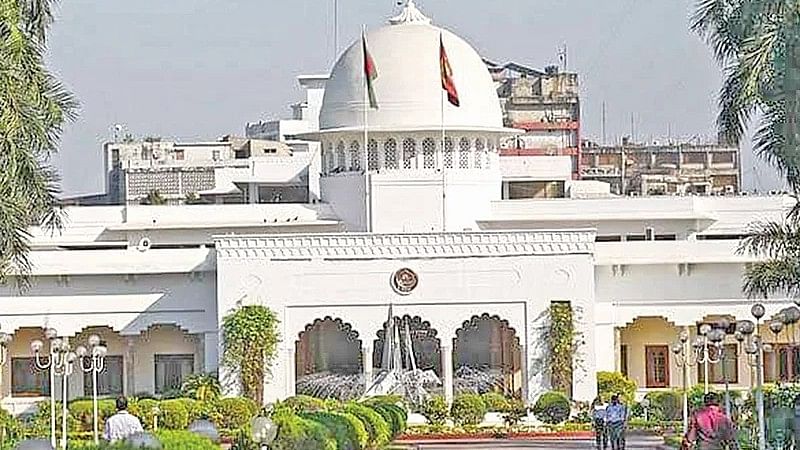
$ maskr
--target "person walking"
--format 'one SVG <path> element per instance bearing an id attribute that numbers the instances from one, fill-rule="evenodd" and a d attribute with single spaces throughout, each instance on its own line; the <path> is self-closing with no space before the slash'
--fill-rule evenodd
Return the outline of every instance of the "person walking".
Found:
<path id="1" fill-rule="evenodd" d="M 606 428 L 611 446 L 611 450 L 624 450 L 624 435 L 627 422 L 627 408 L 620 401 L 619 395 L 616 394 L 611 397 L 610 405 L 606 409 Z"/>
<path id="2" fill-rule="evenodd" d="M 137 417 L 132 415 L 127 411 L 128 403 L 126 397 L 119 397 L 116 401 L 116 405 L 117 413 L 107 419 L 103 436 L 105 440 L 112 443 L 123 440 L 134 434 L 143 432 L 144 430 L 140 421 Z"/>
<path id="3" fill-rule="evenodd" d="M 592 413 L 596 444 L 596 450 L 606 450 L 608 447 L 608 436 L 606 424 L 606 410 L 607 406 L 598 395 L 592 404 Z"/>
<path id="4" fill-rule="evenodd" d="M 716 393 L 710 392 L 704 396 L 704 406 L 693 413 L 685 436 L 682 445 L 682 449 L 687 450 L 693 449 L 704 450 L 731 450 L 737 448 L 734 426 L 731 420 L 719 406 L 719 398 Z"/>

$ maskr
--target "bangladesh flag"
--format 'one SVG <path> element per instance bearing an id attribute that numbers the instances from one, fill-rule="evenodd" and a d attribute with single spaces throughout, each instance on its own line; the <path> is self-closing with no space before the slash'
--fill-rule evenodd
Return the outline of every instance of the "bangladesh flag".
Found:
<path id="1" fill-rule="evenodd" d="M 369 53 L 367 46 L 366 35 L 362 32 L 362 44 L 364 59 L 364 73 L 369 101 L 369 106 L 374 109 L 378 109 L 378 105 L 373 84 L 374 80 L 378 77 L 378 73 L 374 61 Z"/>
<path id="2" fill-rule="evenodd" d="M 442 87 L 447 93 L 448 101 L 454 106 L 459 107 L 460 103 L 458 93 L 453 79 L 453 75 L 452 71 L 443 42 L 443 38 L 440 33 L 440 66 Z"/>

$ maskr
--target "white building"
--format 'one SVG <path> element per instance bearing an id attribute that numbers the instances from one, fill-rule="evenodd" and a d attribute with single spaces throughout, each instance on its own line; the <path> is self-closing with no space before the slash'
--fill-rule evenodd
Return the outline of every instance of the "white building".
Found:
<path id="1" fill-rule="evenodd" d="M 410 2 L 391 24 L 366 34 L 380 76 L 374 82 L 379 109 L 368 111 L 365 147 L 362 43 L 355 42 L 333 67 L 319 115 L 319 131 L 301 137 L 322 142 L 321 202 L 305 204 L 69 207 L 69 224 L 58 236 L 33 228 L 33 287 L 21 294 L 11 286 L 0 287 L 0 326 L 13 334 L 9 364 L 1 370 L 0 403 L 19 413 L 47 393 L 47 377 L 31 371 L 29 341 L 42 337 L 43 327 L 52 327 L 75 344 L 97 331 L 109 345 L 109 366 L 102 378 L 102 394 L 163 392 L 176 388 L 187 373 L 219 370 L 221 318 L 239 304 L 258 303 L 273 309 L 281 320 L 282 343 L 266 391 L 269 400 L 306 391 L 322 372 L 334 380 L 370 379 L 380 358 L 382 330 L 390 304 L 398 317 L 408 317 L 420 368 L 433 370 L 442 380 L 441 391 L 448 397 L 481 381 L 532 401 L 549 386 L 543 332 L 551 305 L 568 303 L 575 313 L 577 332 L 571 394 L 578 400 L 593 399 L 597 370 L 620 370 L 633 377 L 642 391 L 681 385 L 680 371 L 668 348 L 682 329 L 695 336 L 698 325 L 721 317 L 748 318 L 751 302 L 740 293 L 742 271 L 751 258 L 735 254 L 738 241 L 753 220 L 782 218 L 793 202 L 786 197 L 610 197 L 607 184 L 570 182 L 571 166 L 556 159 L 524 160 L 527 167 L 500 167 L 497 140 L 515 131 L 503 128 L 497 95 L 486 67 L 471 46 L 453 34 L 436 27 Z M 523 182 L 562 180 L 565 198 L 503 200 L 503 192 L 514 177 Z M 448 52 L 461 102 L 459 109 L 444 103 L 445 140 L 441 139 L 442 106 L 438 63 L 440 34 Z M 744 361 L 729 360 L 733 386 L 748 386 L 751 372 Z M 83 396 L 84 380 L 78 375 L 70 383 L 71 396 Z M 788 299 L 770 299 L 766 304 L 769 315 L 788 305 Z M 767 378 L 795 376 L 793 364 L 787 364 Z M 711 368 L 711 382 L 719 382 L 719 368 Z M 786 359 L 796 358 L 789 348 L 779 347 Z M 703 372 L 691 368 L 691 383 Z"/>

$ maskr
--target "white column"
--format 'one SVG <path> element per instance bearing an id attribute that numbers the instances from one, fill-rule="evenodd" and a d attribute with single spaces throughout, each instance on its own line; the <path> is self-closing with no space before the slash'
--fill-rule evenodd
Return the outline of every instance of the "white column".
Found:
<path id="1" fill-rule="evenodd" d="M 528 401 L 532 401 L 529 397 L 529 390 L 528 367 L 528 363 L 531 359 L 528 354 L 528 346 L 523 344 L 521 350 L 521 356 L 522 360 L 521 363 L 522 385 L 521 389 L 522 393 L 522 399 L 528 399 Z"/>
<path id="2" fill-rule="evenodd" d="M 442 369 L 444 389 L 445 398 L 448 405 L 452 404 L 454 396 L 453 363 L 452 350 L 452 346 L 445 346 L 441 348 L 442 354 Z"/>
<path id="3" fill-rule="evenodd" d="M 131 337 L 127 337 L 125 340 L 124 369 L 125 376 L 124 377 L 124 391 L 126 396 L 131 396 L 136 393 L 135 376 L 135 359 L 134 344 L 135 338 Z"/>
<path id="4" fill-rule="evenodd" d="M 622 358 L 621 347 L 622 343 L 621 334 L 621 329 L 614 327 L 614 352 L 615 362 L 614 366 L 616 372 L 621 372 L 622 368 Z M 602 345 L 598 345 L 598 348 L 602 348 Z"/>
<path id="5" fill-rule="evenodd" d="M 286 370 L 286 380 L 285 384 L 286 388 L 285 391 L 288 398 L 296 395 L 296 353 L 294 348 L 288 348 L 285 350 Z"/>
<path id="6" fill-rule="evenodd" d="M 362 345 L 362 359 L 365 384 L 365 389 L 368 389 L 372 385 L 373 377 L 373 347 L 370 345 Z"/>
<path id="7" fill-rule="evenodd" d="M 219 366 L 219 355 L 218 351 L 219 345 L 219 336 L 217 331 L 203 333 L 203 357 L 204 366 L 203 371 L 206 373 L 211 373 L 216 372 Z"/>

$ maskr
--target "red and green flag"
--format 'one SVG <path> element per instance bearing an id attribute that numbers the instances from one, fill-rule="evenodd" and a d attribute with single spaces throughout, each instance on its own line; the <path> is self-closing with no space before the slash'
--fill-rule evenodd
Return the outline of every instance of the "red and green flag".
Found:
<path id="1" fill-rule="evenodd" d="M 366 86 L 369 102 L 369 106 L 374 109 L 378 109 L 378 105 L 373 85 L 374 81 L 378 76 L 376 66 L 368 50 L 366 38 L 366 34 L 362 33 L 362 44 L 364 60 L 364 74 L 366 82 Z"/>
<path id="2" fill-rule="evenodd" d="M 440 66 L 442 87 L 447 93 L 448 101 L 454 106 L 459 107 L 460 103 L 458 93 L 453 79 L 453 75 L 452 71 L 443 42 L 443 38 L 440 33 Z"/>

